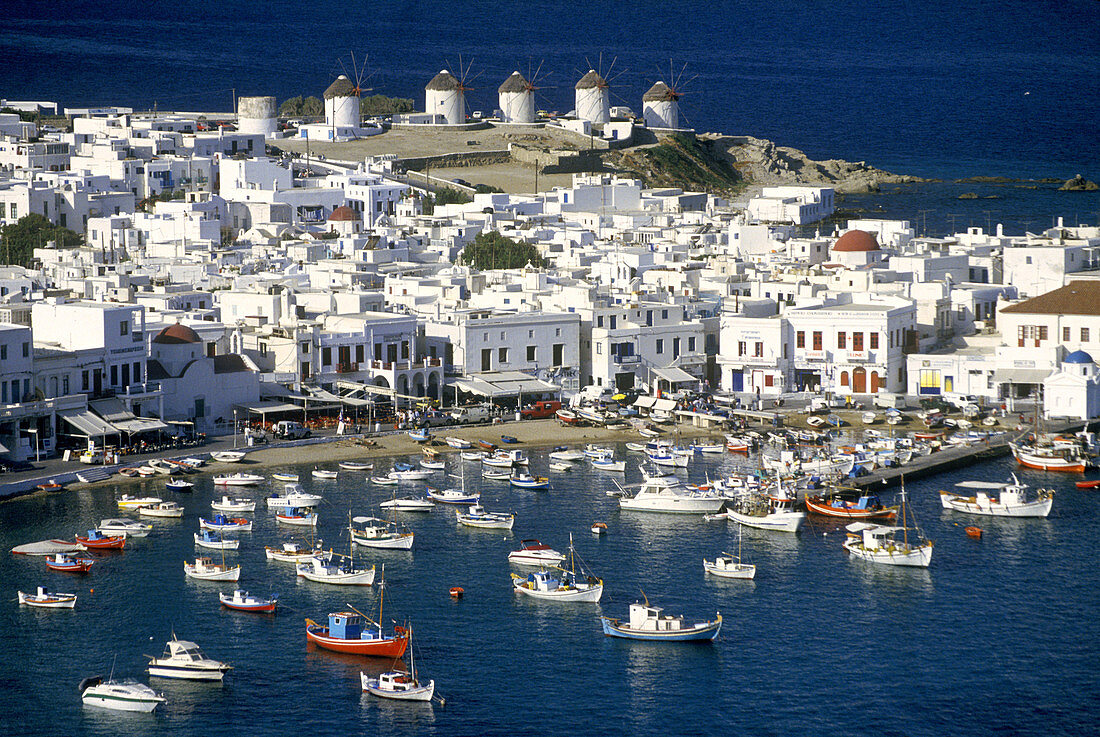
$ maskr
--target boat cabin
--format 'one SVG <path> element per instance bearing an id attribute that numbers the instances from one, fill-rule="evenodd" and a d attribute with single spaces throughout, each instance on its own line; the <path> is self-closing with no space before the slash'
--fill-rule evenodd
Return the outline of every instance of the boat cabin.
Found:
<path id="1" fill-rule="evenodd" d="M 378 688 L 382 690 L 393 691 L 404 691 L 408 690 L 416 685 L 415 681 L 410 677 L 409 673 L 402 671 L 391 671 L 380 674 L 378 684 Z"/>
<path id="2" fill-rule="evenodd" d="M 186 660 L 194 662 L 202 661 L 206 659 L 198 645 L 190 641 L 184 641 L 174 640 L 168 642 L 161 658 L 172 658 L 178 660 Z"/>
<path id="3" fill-rule="evenodd" d="M 351 640 L 360 639 L 362 632 L 362 617 L 356 613 L 342 612 L 330 613 L 328 616 L 328 632 L 329 636 L 337 639 L 344 639 Z"/>
<path id="4" fill-rule="evenodd" d="M 527 587 L 532 590 L 548 592 L 557 590 L 562 587 L 562 582 L 556 578 L 548 571 L 543 570 L 529 574 L 527 578 Z"/>
<path id="5" fill-rule="evenodd" d="M 857 522 L 847 525 L 846 529 L 855 536 L 860 538 L 863 548 L 869 550 L 885 549 L 892 541 L 892 535 L 902 527 L 876 525 L 863 522 Z"/>
<path id="6" fill-rule="evenodd" d="M 661 614 L 662 608 L 646 604 L 632 603 L 629 608 L 630 629 L 635 630 L 662 631 L 678 631 L 683 629 L 683 618 Z"/>

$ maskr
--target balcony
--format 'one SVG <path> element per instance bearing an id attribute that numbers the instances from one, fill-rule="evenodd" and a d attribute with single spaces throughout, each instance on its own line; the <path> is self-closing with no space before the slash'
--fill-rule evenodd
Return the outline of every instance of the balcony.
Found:
<path id="1" fill-rule="evenodd" d="M 613 362 L 619 365 L 632 365 L 640 363 L 640 356 L 636 354 L 632 355 L 622 355 L 612 354 L 612 358 Z"/>

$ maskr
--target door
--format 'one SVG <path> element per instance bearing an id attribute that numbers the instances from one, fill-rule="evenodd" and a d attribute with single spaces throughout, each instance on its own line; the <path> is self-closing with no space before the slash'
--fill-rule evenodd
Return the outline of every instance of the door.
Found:
<path id="1" fill-rule="evenodd" d="M 945 376 L 943 379 L 943 389 L 945 393 L 953 392 L 953 376 Z"/>
<path id="2" fill-rule="evenodd" d="M 487 372 L 491 370 L 492 349 L 482 349 L 481 363 L 482 365 L 481 369 L 483 372 Z"/>
<path id="3" fill-rule="evenodd" d="M 853 393 L 866 393 L 866 372 L 864 368 L 858 367 L 853 372 Z"/>
<path id="4" fill-rule="evenodd" d="M 97 368 L 93 370 L 93 393 L 97 396 L 102 393 L 102 385 L 103 379 L 102 370 Z"/>
<path id="5" fill-rule="evenodd" d="M 877 393 L 880 387 L 879 381 L 880 381 L 877 371 L 872 371 L 870 375 L 870 393 Z"/>
<path id="6" fill-rule="evenodd" d="M 744 391 L 743 384 L 744 386 L 744 375 L 742 371 L 733 370 L 735 371 L 731 371 L 731 391 L 738 392 Z"/>

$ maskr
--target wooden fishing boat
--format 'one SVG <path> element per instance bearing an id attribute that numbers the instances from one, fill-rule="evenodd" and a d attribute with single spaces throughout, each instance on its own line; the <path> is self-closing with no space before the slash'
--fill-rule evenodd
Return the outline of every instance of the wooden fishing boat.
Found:
<path id="1" fill-rule="evenodd" d="M 354 557 L 331 553 L 325 558 L 315 556 L 298 563 L 296 567 L 297 576 L 314 582 L 338 585 L 362 585 L 369 586 L 373 584 L 376 570 L 373 565 L 368 569 L 358 569 L 354 567 Z"/>
<path id="2" fill-rule="evenodd" d="M 224 463 L 234 463 L 242 461 L 246 457 L 246 452 L 232 451 L 222 451 L 211 453 L 211 458 L 212 460 Z"/>
<path id="3" fill-rule="evenodd" d="M 315 468 L 311 473 L 312 477 L 319 479 L 332 480 L 338 478 L 338 471 L 335 471 Z"/>
<path id="4" fill-rule="evenodd" d="M 97 530 L 93 529 L 87 532 L 86 536 L 74 535 L 76 542 L 84 546 L 89 549 L 98 550 L 121 550 L 125 547 L 126 539 L 126 535 L 105 535 Z"/>
<path id="5" fill-rule="evenodd" d="M 48 592 L 45 587 L 39 586 L 35 594 L 28 594 L 21 591 L 17 591 L 18 604 L 42 608 L 74 608 L 77 598 L 77 594 L 67 593 Z"/>
<path id="6" fill-rule="evenodd" d="M 45 562 L 48 569 L 61 572 L 80 573 L 87 573 L 95 562 L 94 558 L 76 556 L 70 554 L 58 553 L 54 555 L 46 558 Z"/>
<path id="7" fill-rule="evenodd" d="M 38 490 L 52 493 L 62 491 L 65 487 L 61 484 L 57 483 L 52 479 L 46 482 L 35 485 Z"/>
<path id="8" fill-rule="evenodd" d="M 229 595 L 219 591 L 219 600 L 222 606 L 233 610 L 260 613 L 275 613 L 278 597 L 274 596 L 269 599 L 254 596 L 241 589 L 237 589 Z"/>
<path id="9" fill-rule="evenodd" d="M 247 513 L 254 512 L 256 507 L 256 502 L 250 499 L 223 495 L 220 501 L 216 500 L 211 502 L 211 508 L 215 511 L 233 513 Z"/>
<path id="10" fill-rule="evenodd" d="M 1100 487 L 1100 479 L 1092 479 L 1094 480 L 1080 481 L 1075 484 L 1077 488 L 1090 489 Z"/>
<path id="11" fill-rule="evenodd" d="M 635 602 L 629 606 L 629 620 L 626 624 L 608 617 L 600 617 L 604 634 L 608 636 L 638 640 L 680 642 L 695 641 L 713 641 L 719 634 L 723 618 L 718 614 L 715 620 L 698 622 L 687 622 L 683 616 L 674 616 L 664 615 L 662 608 L 650 605 L 647 600 L 644 604 Z"/>
<path id="12" fill-rule="evenodd" d="M 164 501 L 158 497 L 140 497 L 126 494 L 122 494 L 117 500 L 118 507 L 122 509 L 136 509 L 145 506 L 156 504 Z"/>
<path id="13" fill-rule="evenodd" d="M 1043 518 L 1048 516 L 1052 506 L 1054 491 L 1050 489 L 1040 489 L 1033 493 L 1028 493 L 1028 485 L 1020 483 L 1016 475 L 1012 473 L 1012 482 L 1002 483 L 982 481 L 965 481 L 955 484 L 959 492 L 940 491 L 941 503 L 944 509 L 980 515 L 1008 517 L 1030 517 Z"/>
<path id="14" fill-rule="evenodd" d="M 451 447 L 461 450 L 472 448 L 472 443 L 467 440 L 452 436 L 450 436 L 445 439 L 446 444 Z"/>
<path id="15" fill-rule="evenodd" d="M 140 516 L 163 518 L 181 518 L 184 512 L 184 508 L 174 501 L 170 501 L 139 507 L 137 511 Z"/>
<path id="16" fill-rule="evenodd" d="M 408 671 L 398 670 L 393 670 L 382 673 L 376 678 L 372 678 L 366 672 L 361 672 L 361 686 L 362 690 L 382 698 L 397 700 L 427 702 L 433 700 L 435 684 L 434 680 L 430 680 L 426 683 L 422 683 L 418 680 L 415 659 L 415 649 L 410 649 L 410 667 Z M 410 644 L 414 634 L 411 625 L 407 632 Z"/>
<path id="17" fill-rule="evenodd" d="M 199 522 L 200 528 L 224 532 L 231 532 L 252 531 L 252 522 L 250 519 L 238 517 L 233 519 L 222 514 L 216 514 L 212 520 L 208 520 L 204 518 L 200 517 Z"/>
<path id="18" fill-rule="evenodd" d="M 203 530 L 198 533 L 193 533 L 194 541 L 197 546 L 209 549 L 222 550 L 235 550 L 239 549 L 240 541 L 237 539 L 225 539 L 218 535 L 212 534 L 210 530 Z"/>
<path id="19" fill-rule="evenodd" d="M 241 566 L 229 566 L 224 563 L 215 565 L 210 557 L 197 557 L 194 563 L 184 562 L 183 566 L 184 572 L 187 577 L 199 580 L 216 581 L 238 581 L 241 573 Z"/>
<path id="20" fill-rule="evenodd" d="M 396 659 L 403 656 L 408 645 L 408 632 L 404 627 L 395 626 L 392 634 L 385 633 L 381 625 L 371 621 L 359 612 L 335 612 L 328 615 L 328 626 L 323 626 L 307 618 L 306 634 L 307 640 L 322 648 L 348 654 Z"/>
<path id="21" fill-rule="evenodd" d="M 312 507 L 298 508 L 288 507 L 276 513 L 276 521 L 280 523 L 297 526 L 317 527 L 319 514 L 312 511 Z"/>
<path id="22" fill-rule="evenodd" d="M 281 473 L 273 473 L 272 478 L 277 481 L 291 483 L 295 483 L 299 481 L 299 474 Z"/>
<path id="23" fill-rule="evenodd" d="M 803 499 L 808 511 L 818 515 L 848 519 L 895 519 L 898 510 L 898 506 L 885 507 L 876 495 L 861 494 L 858 499 L 853 501 L 843 499 L 838 493 L 829 496 L 817 495 L 808 495 Z"/>

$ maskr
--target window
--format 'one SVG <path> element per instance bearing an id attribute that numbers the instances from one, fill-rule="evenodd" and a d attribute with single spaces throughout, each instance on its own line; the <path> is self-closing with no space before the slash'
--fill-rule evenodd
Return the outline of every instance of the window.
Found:
<path id="1" fill-rule="evenodd" d="M 744 356 L 746 353 L 746 342 L 742 341 L 738 341 L 738 356 Z"/>
<path id="2" fill-rule="evenodd" d="M 1063 327 L 1062 340 L 1064 342 L 1069 342 L 1071 339 L 1071 328 L 1067 326 Z"/>
<path id="3" fill-rule="evenodd" d="M 89 390 L 89 371 L 86 370 L 82 371 L 81 386 L 81 390 L 85 392 Z"/>
<path id="4" fill-rule="evenodd" d="M 127 335 L 129 331 L 129 321 L 124 320 L 119 323 L 120 335 L 123 336 Z"/>
<path id="5" fill-rule="evenodd" d="M 498 350 L 498 363 L 502 364 L 506 364 L 508 361 L 508 348 L 504 347 L 500 347 Z"/>
<path id="6" fill-rule="evenodd" d="M 754 351 L 754 357 L 763 357 L 764 353 L 764 343 L 760 341 L 755 342 Z"/>
<path id="7" fill-rule="evenodd" d="M 873 350 L 877 350 L 879 347 L 879 333 L 874 332 L 869 334 L 870 340 L 870 348 Z"/>
<path id="8" fill-rule="evenodd" d="M 1080 342 L 1090 342 L 1090 329 L 1084 327 L 1080 329 Z"/>
<path id="9" fill-rule="evenodd" d="M 118 366 L 113 364 L 110 368 L 110 380 L 111 386 L 118 386 Z"/>
<path id="10" fill-rule="evenodd" d="M 364 355 L 365 351 L 364 346 L 362 344 L 355 346 L 355 363 L 362 363 L 364 360 Z"/>
<path id="11" fill-rule="evenodd" d="M 664 345 L 663 339 L 656 339 L 656 353 L 661 354 L 663 353 L 663 349 Z"/>
<path id="12" fill-rule="evenodd" d="M 668 312 L 667 308 L 662 310 L 662 314 L 661 316 L 662 320 L 667 320 L 668 316 Z"/>
<path id="13" fill-rule="evenodd" d="M 330 366 L 332 362 L 331 357 L 331 347 L 323 347 L 322 350 L 322 366 Z"/>
<path id="14" fill-rule="evenodd" d="M 66 374 L 62 379 L 62 390 L 64 395 L 68 395 L 70 391 L 70 377 Z"/>
<path id="15" fill-rule="evenodd" d="M 864 351 L 864 334 L 861 332 L 857 332 L 852 334 L 853 351 L 860 352 Z"/>
<path id="16" fill-rule="evenodd" d="M 528 333 L 528 335 L 529 339 L 533 338 L 533 330 L 529 330 Z"/>
<path id="17" fill-rule="evenodd" d="M 1032 264 L 1032 258 L 1031 256 L 1027 256 L 1026 259 L 1026 263 L 1028 264 Z"/>
<path id="18" fill-rule="evenodd" d="M 133 383 L 139 383 L 142 381 L 141 374 L 141 366 L 140 362 L 135 362 L 132 364 L 133 372 L 132 370 Z"/>
<path id="19" fill-rule="evenodd" d="M 846 333 L 842 332 L 838 332 L 837 337 L 837 345 L 838 349 L 846 349 Z"/>
<path id="20" fill-rule="evenodd" d="M 596 345 L 596 354 L 602 354 L 602 343 L 597 342 Z"/>
<path id="21" fill-rule="evenodd" d="M 796 348 L 805 348 L 805 335 L 804 331 L 796 331 Z"/>
<path id="22" fill-rule="evenodd" d="M 813 331 L 812 339 L 813 341 L 813 350 L 818 351 L 822 350 L 822 331 Z"/>
<path id="23" fill-rule="evenodd" d="M 410 345 L 408 341 L 401 341 L 401 356 L 402 360 L 408 360 L 410 356 Z"/>
<path id="24" fill-rule="evenodd" d="M 0 345 L 0 361 L 7 360 L 7 345 Z"/>
<path id="25" fill-rule="evenodd" d="M 506 340 L 506 332 L 501 330 L 500 335 L 500 340 L 502 341 Z"/>
<path id="26" fill-rule="evenodd" d="M 308 355 L 310 351 L 310 346 L 309 342 L 302 342 L 300 345 L 301 353 L 304 355 Z"/>
<path id="27" fill-rule="evenodd" d="M 610 330 L 611 328 L 613 330 L 617 328 L 617 318 L 614 314 L 608 317 L 610 317 Z"/>
<path id="28" fill-rule="evenodd" d="M 22 355 L 24 358 L 29 357 L 30 349 L 30 342 L 23 342 L 22 347 Z"/>
<path id="29" fill-rule="evenodd" d="M 555 337 L 560 337 L 561 335 L 561 328 L 555 328 Z"/>
<path id="30" fill-rule="evenodd" d="M 310 363 L 307 361 L 303 361 L 300 366 L 301 370 L 301 378 L 304 380 L 310 378 Z"/>
<path id="31" fill-rule="evenodd" d="M 696 338 L 693 336 L 688 338 L 688 352 L 696 352 Z"/>
<path id="32" fill-rule="evenodd" d="M 10 205 L 10 219 L 16 219 L 18 215 L 17 214 L 18 212 L 17 203 L 13 202 Z"/>
<path id="33" fill-rule="evenodd" d="M 266 356 L 268 352 L 268 346 L 267 342 L 260 341 L 259 344 L 259 352 L 261 356 Z"/>
<path id="34" fill-rule="evenodd" d="M 770 374 L 766 374 L 764 377 L 764 387 L 774 387 L 774 377 Z"/>
<path id="35" fill-rule="evenodd" d="M 532 363 L 536 361 L 536 345 L 528 345 L 526 351 L 526 358 L 527 362 Z"/>

